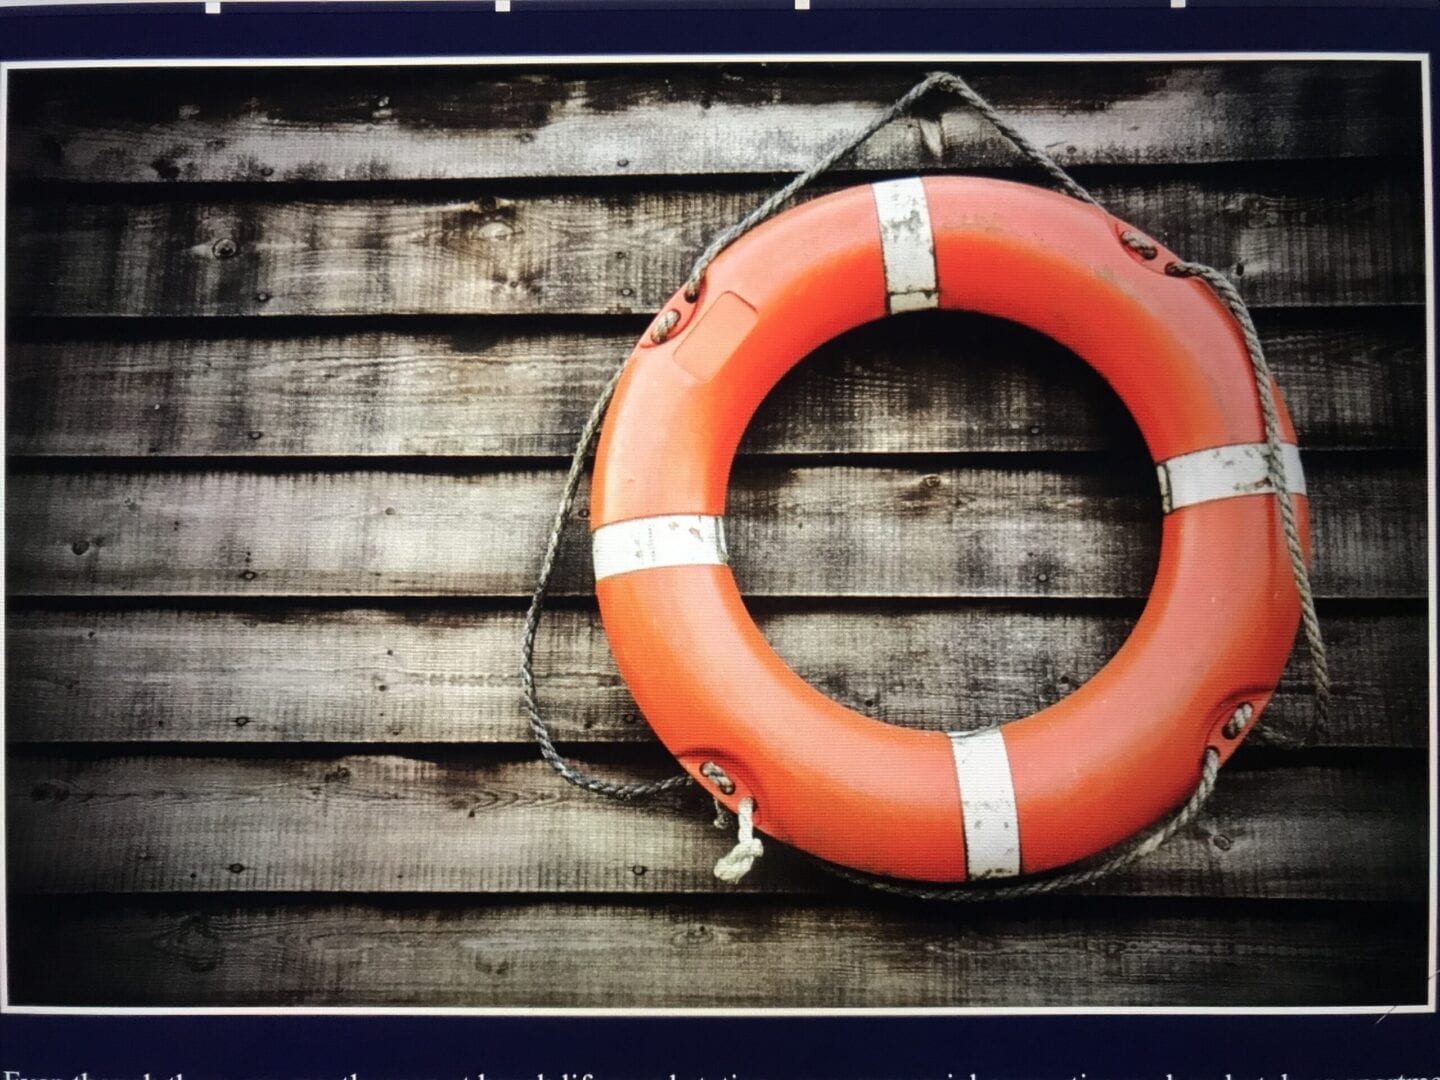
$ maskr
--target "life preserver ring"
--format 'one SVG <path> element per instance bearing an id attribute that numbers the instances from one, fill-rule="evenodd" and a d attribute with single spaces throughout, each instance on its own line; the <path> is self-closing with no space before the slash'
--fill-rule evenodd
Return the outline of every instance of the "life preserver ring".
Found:
<path id="1" fill-rule="evenodd" d="M 1207 746 L 1226 760 L 1270 700 L 1293 642 L 1300 612 L 1272 489 L 1266 480 L 1263 424 L 1250 362 L 1237 323 L 1204 284 L 1164 273 L 1177 258 L 1158 244 L 1121 242 L 1133 230 L 1101 209 L 1057 193 L 999 180 L 946 177 L 889 181 L 823 196 L 757 227 L 715 259 L 694 302 L 677 292 L 636 347 L 615 393 L 597 453 L 590 507 L 599 606 L 618 668 L 650 725 L 693 778 L 731 809 L 752 798 L 755 827 L 823 859 L 875 874 L 935 882 L 1035 873 L 1091 856 L 1146 828 L 1185 801 L 1199 782 Z M 753 625 L 728 567 L 722 520 L 732 459 L 747 422 L 766 393 L 799 359 L 840 332 L 887 314 L 934 307 L 980 312 L 1026 325 L 1061 342 L 1097 369 L 1132 412 L 1158 469 L 1164 514 L 1159 566 L 1148 602 L 1126 643 L 1102 670 L 1063 700 L 1033 715 L 974 734 L 919 731 L 885 724 L 832 702 L 790 670 Z M 1306 501 L 1293 430 L 1280 403 L 1287 476 L 1306 544 Z"/>

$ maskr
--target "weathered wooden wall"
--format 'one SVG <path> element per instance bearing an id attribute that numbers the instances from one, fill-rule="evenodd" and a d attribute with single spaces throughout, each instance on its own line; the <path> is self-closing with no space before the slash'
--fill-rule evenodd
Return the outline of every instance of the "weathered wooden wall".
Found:
<path id="1" fill-rule="evenodd" d="M 515 669 L 520 616 L 569 450 L 593 396 L 708 236 L 910 84 L 921 69 L 891 65 L 31 71 L 12 74 L 8 185 L 7 784 L 11 1000 L 55 1004 L 416 1004 L 650 1006 L 1353 1004 L 1424 1000 L 1427 753 L 1424 221 L 1418 64 L 1324 63 L 976 65 L 972 81 L 1117 211 L 1191 257 L 1225 268 L 1251 303 L 1306 446 L 1316 529 L 1316 583 L 1336 676 L 1334 720 L 1312 731 L 1306 665 L 1298 652 L 1262 731 L 1236 757 L 1200 820 L 1151 858 L 1080 893 L 975 910 L 902 902 L 846 887 L 775 845 L 740 888 L 718 886 L 708 868 L 728 846 L 693 793 L 635 806 L 599 801 L 559 782 L 527 743 Z M 1072 355 L 1030 332 L 969 316 L 929 314 L 858 329 L 803 363 L 762 407 L 737 468 L 730 516 L 738 577 L 767 635 L 800 672 L 842 702 L 900 724 L 955 729 L 1027 714 L 1074 689 L 1119 646 L 1138 611 L 1157 557 L 1158 499 L 1133 426 L 1101 381 Z M 589 594 L 580 527 L 561 557 L 558 603 L 541 640 L 542 691 L 568 752 L 616 775 L 658 777 L 669 767 L 614 672 Z M 829 185 L 949 168 L 1033 180 L 999 139 L 956 102 L 938 98 L 879 134 Z"/>

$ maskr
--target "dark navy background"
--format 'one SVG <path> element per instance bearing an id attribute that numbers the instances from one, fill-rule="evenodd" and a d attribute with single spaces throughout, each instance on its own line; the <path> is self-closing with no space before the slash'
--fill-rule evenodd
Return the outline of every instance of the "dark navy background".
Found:
<path id="1" fill-rule="evenodd" d="M 21 1016 L 0 1015 L 0 1068 L 31 1078 L 103 1078 L 297 1078 L 454 1078 L 577 1080 L 588 1071 L 596 1080 L 762 1078 L 889 1078 L 895 1080 L 1050 1078 L 1190 1080 L 1440 1077 L 1440 1024 L 1434 1015 L 665 1018 L 334 1016 L 129 1017 Z M 1170 10 L 1167 0 L 1031 0 L 1004 10 L 968 0 L 865 5 L 857 0 L 812 0 L 813 11 L 795 12 L 782 0 L 742 0 L 688 5 L 674 0 L 513 0 L 514 11 L 496 15 L 491 4 L 225 4 L 222 16 L 203 15 L 201 4 L 51 9 L 39 13 L 0 9 L 0 57 L 7 59 L 581 54 L 585 53 L 942 52 L 1432 51 L 1440 39 L 1440 0 L 1407 0 L 1358 6 L 1251 0 L 1229 4 L 1192 0 L 1185 10 Z"/>

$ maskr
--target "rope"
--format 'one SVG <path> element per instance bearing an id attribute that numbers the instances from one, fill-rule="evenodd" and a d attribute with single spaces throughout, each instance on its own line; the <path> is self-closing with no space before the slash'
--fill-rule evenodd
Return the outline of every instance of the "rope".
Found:
<path id="1" fill-rule="evenodd" d="M 1255 379 L 1265 432 L 1267 475 L 1279 503 L 1281 525 L 1301 606 L 1302 620 L 1313 669 L 1317 725 L 1327 716 L 1330 686 L 1327 659 L 1281 455 L 1278 413 L 1274 400 L 1273 379 L 1248 310 L 1234 285 L 1217 270 L 1199 263 L 1177 262 L 1165 267 L 1168 275 L 1203 279 L 1230 311 L 1241 328 Z M 933 71 L 863 127 L 827 151 L 816 163 L 772 194 L 741 220 L 720 233 L 698 256 L 685 283 L 685 298 L 695 301 L 708 266 L 732 242 L 773 215 L 791 198 L 936 87 L 955 93 L 1006 137 L 1027 160 L 1044 171 L 1066 194 L 1094 206 L 1101 205 L 1042 149 L 1029 141 L 958 75 Z M 533 667 L 535 641 L 558 548 L 588 455 L 621 374 L 618 370 L 603 388 L 579 436 L 552 525 L 525 620 L 521 656 L 522 695 L 531 730 L 545 761 L 565 780 L 594 793 L 620 799 L 639 799 L 691 784 L 686 773 L 649 783 L 617 783 L 581 771 L 557 752 L 537 700 Z M 1033 896 L 1092 882 L 1153 851 L 1193 820 L 1214 789 L 1219 769 L 1219 752 L 1206 748 L 1199 785 L 1181 809 L 1147 833 L 1064 872 L 1044 874 L 1014 884 L 967 883 L 957 886 L 919 886 L 862 873 L 820 860 L 814 860 L 839 878 L 891 894 L 947 901 L 1002 900 Z M 738 843 L 716 866 L 715 873 L 722 881 L 739 881 L 764 850 L 753 829 L 754 800 L 747 797 L 740 802 Z M 1136 232 L 1125 232 L 1120 239 L 1147 259 L 1157 257 L 1158 248 Z M 1237 736 L 1249 718 L 1238 712 L 1226 729 L 1227 738 Z"/>
<path id="2" fill-rule="evenodd" d="M 829 170 L 883 127 L 909 110 L 920 99 L 936 88 L 943 88 L 958 95 L 1002 134 L 1031 162 L 1045 171 L 1062 190 L 1073 197 L 1097 206 L 1098 202 L 1047 154 L 1017 130 L 959 76 L 946 72 L 932 72 L 870 121 L 865 127 L 838 142 L 810 167 L 773 193 L 741 220 L 718 234 L 697 258 L 685 283 L 685 298 L 694 302 L 705 272 L 713 260 L 736 239 L 772 216 L 794 195 Z"/>
<path id="3" fill-rule="evenodd" d="M 1233 284 L 1219 271 L 1200 263 L 1176 262 L 1166 266 L 1167 275 L 1200 278 L 1211 288 L 1231 313 L 1241 329 L 1252 368 L 1261 409 L 1265 437 L 1268 480 L 1275 493 L 1292 573 L 1300 600 L 1302 623 L 1311 660 L 1317 726 L 1324 723 L 1329 711 L 1330 685 L 1327 654 L 1317 615 L 1313 593 L 1282 457 L 1279 419 L 1274 397 L 1274 380 L 1248 309 Z"/>
<path id="4" fill-rule="evenodd" d="M 714 868 L 714 877 L 728 884 L 737 884 L 750 870 L 756 860 L 762 855 L 764 850 L 762 842 L 754 835 L 753 816 L 755 805 L 753 798 L 747 797 L 741 799 L 738 810 L 738 836 L 736 846 L 718 861 Z"/>
<path id="5" fill-rule="evenodd" d="M 1153 830 L 1065 871 L 1036 875 L 1018 883 L 994 885 L 982 880 L 955 885 L 922 886 L 864 873 L 818 859 L 811 860 L 839 878 L 885 893 L 917 899 L 954 902 L 1000 901 L 1026 898 L 1088 884 L 1106 876 L 1152 852 L 1193 821 L 1214 790 L 1219 770 L 1219 753 L 1212 748 L 1206 748 L 1200 783 L 1183 806 Z"/>
<path id="6" fill-rule="evenodd" d="M 691 783 L 690 776 L 682 774 L 654 782 L 614 782 L 584 772 L 574 766 L 557 751 L 539 706 L 534 677 L 534 648 L 545 600 L 564 528 L 583 472 L 585 458 L 597 436 L 601 422 L 621 375 L 618 370 L 604 386 L 580 434 L 562 490 L 524 622 L 521 655 L 522 697 L 532 734 L 544 759 L 566 781 L 593 793 L 624 800 L 650 797 Z"/>

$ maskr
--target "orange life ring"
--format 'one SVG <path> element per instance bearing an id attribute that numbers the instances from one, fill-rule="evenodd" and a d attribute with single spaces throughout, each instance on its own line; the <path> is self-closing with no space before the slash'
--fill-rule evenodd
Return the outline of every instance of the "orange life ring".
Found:
<path id="1" fill-rule="evenodd" d="M 1265 478 L 1264 430 L 1252 371 L 1238 325 L 1203 283 L 1165 274 L 1175 256 L 1161 247 L 1121 242 L 1131 228 L 1095 206 L 1026 185 L 987 179 L 944 177 L 887 181 L 821 197 L 753 229 L 715 259 L 694 302 L 678 292 L 635 348 L 607 414 L 590 492 L 598 603 L 618 667 L 650 725 L 691 776 L 732 810 L 749 797 L 757 829 L 824 859 L 873 874 L 939 882 L 1040 872 L 1090 856 L 1142 830 L 1185 801 L 1200 781 L 1207 746 L 1226 760 L 1269 702 L 1293 642 L 1300 613 L 1272 490 Z M 1124 646 L 1099 673 L 1056 705 L 981 733 L 906 730 L 853 712 L 810 687 L 775 654 L 749 617 L 728 566 L 722 523 L 731 462 L 745 426 L 766 393 L 800 358 L 844 330 L 891 313 L 934 307 L 980 312 L 1026 325 L 1061 342 L 1097 369 L 1133 413 L 1157 467 L 1165 510 L 1159 566 L 1148 603 Z M 1293 430 L 1280 404 L 1287 476 L 1307 546 L 1306 503 Z"/>

